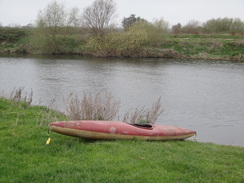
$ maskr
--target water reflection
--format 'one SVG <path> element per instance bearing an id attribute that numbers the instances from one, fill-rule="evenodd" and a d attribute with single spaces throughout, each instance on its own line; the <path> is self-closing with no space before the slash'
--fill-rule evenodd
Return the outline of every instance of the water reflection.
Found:
<path id="1" fill-rule="evenodd" d="M 64 110 L 64 105 L 63 98 L 67 96 L 71 93 L 93 92 L 106 91 L 111 92 L 117 99 L 121 101 L 121 115 L 128 110 L 135 107 L 141 106 L 150 107 L 161 95 L 162 99 L 162 105 L 165 111 L 158 121 L 165 124 L 180 126 L 197 130 L 200 141 L 231 145 L 243 145 L 244 132 L 244 84 L 244 63 L 240 63 L 209 61 L 186 61 L 155 59 L 91 59 L 79 57 L 74 58 L 66 57 L 29 58 L 11 57 L 2 57 L 0 60 L 0 91 L 11 92 L 14 87 L 25 87 L 26 91 L 32 89 L 34 93 L 34 103 L 45 105 L 49 105 L 51 100 L 55 100 L 56 106 L 59 110 Z"/>

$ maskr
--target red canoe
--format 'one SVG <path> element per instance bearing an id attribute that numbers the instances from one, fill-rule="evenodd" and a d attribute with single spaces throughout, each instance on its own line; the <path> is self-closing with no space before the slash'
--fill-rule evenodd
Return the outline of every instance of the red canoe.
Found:
<path id="1" fill-rule="evenodd" d="M 103 139 L 107 140 L 124 139 L 132 139 L 137 138 L 143 140 L 180 140 L 191 137 L 197 133 L 192 130 L 176 127 L 163 125 L 147 124 L 129 124 L 124 122 L 108 121 L 62 121 L 60 122 L 53 122 L 49 124 L 50 129 L 55 132 L 61 134 L 77 137 L 92 139 Z"/>

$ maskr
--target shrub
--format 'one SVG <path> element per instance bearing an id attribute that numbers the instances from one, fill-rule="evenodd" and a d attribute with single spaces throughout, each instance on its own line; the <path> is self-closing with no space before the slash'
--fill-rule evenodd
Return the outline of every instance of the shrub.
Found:
<path id="1" fill-rule="evenodd" d="M 153 104 L 151 109 L 145 109 L 144 107 L 140 108 L 135 108 L 134 110 L 130 110 L 130 112 L 127 112 L 124 117 L 123 120 L 124 122 L 131 123 L 155 123 L 157 119 L 163 112 L 163 110 L 161 108 L 161 97 Z"/>
<path id="2" fill-rule="evenodd" d="M 0 41 L 4 41 L 13 42 L 17 41 L 24 37 L 27 37 L 29 33 L 29 30 L 24 28 L 7 27 L 1 27 L 0 30 Z"/>
<path id="3" fill-rule="evenodd" d="M 66 112 L 68 116 L 71 120 L 119 120 L 119 115 L 118 117 L 119 112 L 120 102 L 115 100 L 111 93 L 106 93 L 103 95 L 99 92 L 93 96 L 91 93 L 83 93 L 84 95 L 81 99 L 76 95 L 71 94 L 66 100 Z M 129 123 L 155 123 L 158 117 L 162 114 L 163 110 L 161 108 L 161 97 L 153 104 L 151 109 L 146 109 L 143 107 L 139 109 L 137 108 L 126 113 L 123 118 L 122 121 Z"/>
<path id="4" fill-rule="evenodd" d="M 244 22 L 240 21 L 242 20 L 238 18 L 220 18 L 216 19 L 213 19 L 209 20 L 203 25 L 206 32 L 214 33 L 218 33 L 235 32 L 239 32 L 244 30 Z"/>
<path id="5" fill-rule="evenodd" d="M 101 36 L 91 37 L 93 38 L 89 39 L 83 51 L 86 54 L 88 54 L 99 57 L 127 57 L 131 57 L 139 55 L 143 49 L 142 45 L 143 43 L 143 39 L 139 33 L 135 34 L 127 33 L 111 33 Z"/>
<path id="6" fill-rule="evenodd" d="M 74 53 L 76 48 L 79 47 L 80 41 L 70 36 L 67 36 L 59 35 L 54 38 L 53 37 L 38 35 L 33 35 L 31 39 L 31 45 L 34 53 L 41 54 L 65 54 Z"/>
<path id="7" fill-rule="evenodd" d="M 156 23 L 154 26 L 153 24 L 146 22 L 138 22 L 134 24 L 131 26 L 128 32 L 131 34 L 136 34 L 136 33 L 143 37 L 140 38 L 143 39 L 143 46 L 145 47 L 149 46 L 156 47 L 161 43 L 164 37 L 164 31 L 159 27 L 157 27 Z"/>
<path id="8" fill-rule="evenodd" d="M 102 98 L 102 96 L 100 92 L 99 92 L 94 96 L 90 93 L 84 93 L 84 97 L 80 99 L 77 95 L 70 94 L 70 95 L 66 100 L 66 112 L 70 119 L 75 120 L 114 120 L 117 116 L 120 104 L 120 102 L 116 101 L 113 96 L 109 93 L 105 93 L 104 98 Z"/>
<path id="9" fill-rule="evenodd" d="M 89 39 L 83 50 L 83 53 L 88 54 L 99 57 L 126 57 L 141 57 L 145 56 L 145 48 L 150 47 L 158 47 L 161 42 L 163 38 L 163 34 L 161 30 L 146 22 L 137 22 L 130 27 L 128 31 L 122 33 L 118 33 L 114 32 L 104 35 L 96 36 Z"/>

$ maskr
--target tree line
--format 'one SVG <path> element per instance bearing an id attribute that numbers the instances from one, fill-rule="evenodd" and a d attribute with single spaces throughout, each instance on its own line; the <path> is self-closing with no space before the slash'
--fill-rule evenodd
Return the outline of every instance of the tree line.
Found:
<path id="1" fill-rule="evenodd" d="M 218 18 L 216 19 L 212 19 L 207 21 L 202 24 L 198 21 L 194 20 L 188 22 L 186 25 L 182 26 L 180 23 L 172 26 L 172 32 L 175 33 L 184 33 L 188 34 L 201 33 L 243 33 L 244 31 L 244 22 L 239 18 Z"/>
<path id="2" fill-rule="evenodd" d="M 50 27 L 69 27 L 71 26 L 76 27 L 80 27 L 88 29 L 94 33 L 100 33 L 106 31 L 104 30 L 112 29 L 112 30 L 116 28 L 115 18 L 116 16 L 116 3 L 112 0 L 95 0 L 92 5 L 84 9 L 84 11 L 80 13 L 79 8 L 73 8 L 69 11 L 66 10 L 63 4 L 55 1 L 51 2 L 44 10 L 40 10 L 37 17 L 36 24 L 37 27 L 43 26 Z M 179 23 L 169 28 L 169 22 L 165 21 L 163 18 L 154 20 L 153 22 L 149 22 L 143 18 L 139 17 L 132 13 L 129 17 L 124 17 L 121 23 L 124 30 L 128 30 L 130 26 L 137 22 L 143 22 L 152 23 L 157 26 L 167 31 L 175 33 L 223 33 L 232 31 L 233 32 L 240 32 L 244 30 L 244 22 L 239 18 L 222 18 L 212 19 L 205 22 L 201 24 L 198 20 L 190 20 L 187 24 L 183 26 Z"/>

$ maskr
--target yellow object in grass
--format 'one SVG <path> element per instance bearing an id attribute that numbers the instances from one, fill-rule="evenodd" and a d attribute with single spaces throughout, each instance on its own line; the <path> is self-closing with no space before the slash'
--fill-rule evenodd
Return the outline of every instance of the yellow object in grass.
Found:
<path id="1" fill-rule="evenodd" d="M 47 140 L 46 145 L 49 145 L 51 140 L 51 138 L 47 138 L 49 139 Z"/>

